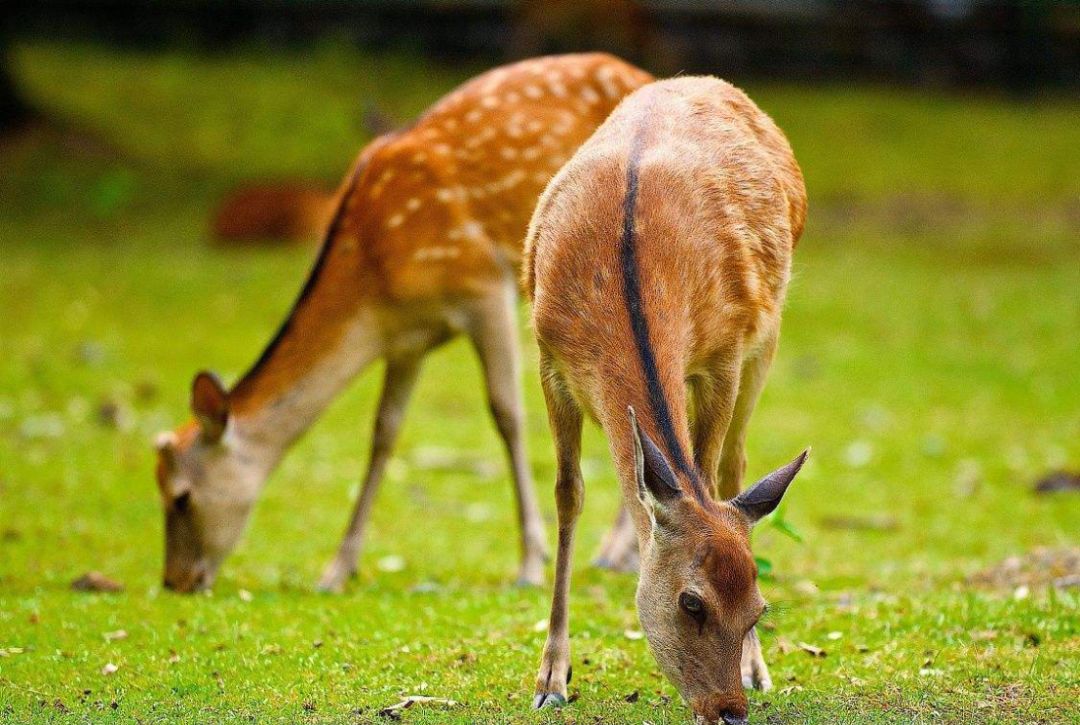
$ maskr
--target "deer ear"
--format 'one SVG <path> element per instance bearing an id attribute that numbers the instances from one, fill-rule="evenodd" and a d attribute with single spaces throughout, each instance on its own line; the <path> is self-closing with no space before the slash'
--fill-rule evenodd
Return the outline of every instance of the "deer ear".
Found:
<path id="1" fill-rule="evenodd" d="M 203 370 L 197 374 L 193 380 L 191 402 L 192 411 L 200 426 L 203 439 L 207 442 L 212 443 L 219 441 L 224 433 L 227 424 L 229 413 L 228 395 L 219 379 L 212 373 Z"/>
<path id="2" fill-rule="evenodd" d="M 807 459 L 811 449 L 807 449 L 791 462 L 769 474 L 731 500 L 732 504 L 746 515 L 752 524 L 772 512 L 779 504 L 787 489 Z"/>
<path id="3" fill-rule="evenodd" d="M 674 473 L 666 457 L 644 429 L 639 426 L 633 407 L 628 407 L 628 414 L 633 435 L 635 452 L 635 471 L 638 487 L 639 498 L 655 520 L 657 510 L 669 505 L 683 496 L 683 492 L 679 487 Z"/>

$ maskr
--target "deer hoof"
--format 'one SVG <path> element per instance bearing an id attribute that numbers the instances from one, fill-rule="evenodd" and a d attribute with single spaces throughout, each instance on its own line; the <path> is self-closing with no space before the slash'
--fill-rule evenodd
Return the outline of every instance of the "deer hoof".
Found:
<path id="1" fill-rule="evenodd" d="M 534 697 L 533 709 L 542 709 L 559 708 L 564 707 L 567 703 L 566 697 L 558 693 L 539 693 Z"/>
<path id="2" fill-rule="evenodd" d="M 327 567 L 317 585 L 317 590 L 324 593 L 341 593 L 344 589 L 345 583 L 350 577 L 355 575 L 355 569 L 342 565 L 335 561 Z"/>

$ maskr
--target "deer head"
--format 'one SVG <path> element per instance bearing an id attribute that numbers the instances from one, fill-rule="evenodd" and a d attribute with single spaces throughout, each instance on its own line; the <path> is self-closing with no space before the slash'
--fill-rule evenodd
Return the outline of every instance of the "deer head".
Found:
<path id="1" fill-rule="evenodd" d="M 640 621 L 657 663 L 690 705 L 699 721 L 710 723 L 742 723 L 747 715 L 747 700 L 741 683 L 740 668 L 743 640 L 767 607 L 756 583 L 756 568 L 750 547 L 750 531 L 755 522 L 774 510 L 806 459 L 808 452 L 757 482 L 734 499 L 725 502 L 701 501 L 689 494 L 664 454 L 637 422 L 631 410 L 639 499 L 648 514 L 651 531 L 642 548 L 637 604 Z"/>
<path id="2" fill-rule="evenodd" d="M 234 547 L 244 529 L 258 492 L 269 470 L 256 448 L 235 433 L 230 414 L 228 396 L 217 377 L 202 371 L 194 378 L 191 402 L 194 420 L 173 431 L 160 433 L 156 440 L 157 458 L 156 476 L 165 514 L 165 559 L 164 586 L 175 591 L 190 592 L 210 587 L 221 563 Z"/>

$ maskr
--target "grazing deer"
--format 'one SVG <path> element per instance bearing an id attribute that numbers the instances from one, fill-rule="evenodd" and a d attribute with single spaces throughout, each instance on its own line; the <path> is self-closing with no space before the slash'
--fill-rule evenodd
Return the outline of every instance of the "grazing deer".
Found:
<path id="1" fill-rule="evenodd" d="M 356 569 L 365 524 L 424 355 L 460 333 L 468 334 L 482 363 L 491 411 L 508 452 L 517 502 L 522 552 L 519 580 L 540 584 L 546 545 L 524 446 L 519 353 L 515 315 L 522 242 L 535 201 L 550 178 L 626 94 L 651 80 L 649 75 L 607 54 L 580 54 L 528 60 L 489 71 L 444 97 L 408 129 L 377 138 L 363 150 L 343 184 L 318 260 L 288 318 L 252 368 L 229 392 L 208 372 L 195 376 L 191 400 L 195 421 L 159 436 L 157 478 L 166 514 L 165 586 L 185 592 L 210 585 L 223 559 L 236 545 L 264 481 L 288 448 L 351 380 L 377 358 L 386 359 L 386 369 L 366 477 L 338 553 L 321 578 L 322 589 L 337 589 Z"/>
<path id="2" fill-rule="evenodd" d="M 701 721 L 745 722 L 748 701 L 740 685 L 770 686 L 754 626 L 766 607 L 758 589 L 749 539 L 752 525 L 775 508 L 806 457 L 806 453 L 739 494 L 745 468 L 744 445 L 748 421 L 775 351 L 793 249 L 802 231 L 806 205 L 802 176 L 783 133 L 741 91 L 718 79 L 688 77 L 651 84 L 629 96 L 552 180 L 539 201 L 526 242 L 526 289 L 534 300 L 533 323 L 541 354 L 541 375 L 557 457 L 558 555 L 550 624 L 536 686 L 535 707 L 565 704 L 569 677 L 568 595 L 575 524 L 583 504 L 584 489 L 579 463 L 583 413 L 589 413 L 605 430 L 640 553 L 640 579 L 636 598 L 640 622 L 657 661 Z"/>

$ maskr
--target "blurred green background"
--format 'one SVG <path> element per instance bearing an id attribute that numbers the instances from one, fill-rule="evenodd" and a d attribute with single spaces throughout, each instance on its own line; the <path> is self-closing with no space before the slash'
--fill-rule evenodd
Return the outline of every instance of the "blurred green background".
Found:
<path id="1" fill-rule="evenodd" d="M 39 117 L 0 142 L 0 720 L 380 722 L 379 710 L 410 694 L 451 698 L 455 707 L 410 709 L 409 722 L 682 722 L 690 716 L 636 634 L 632 578 L 587 567 L 618 501 L 605 443 L 594 429 L 586 437 L 587 504 L 579 541 L 571 619 L 577 701 L 561 713 L 528 713 L 550 592 L 511 587 L 517 549 L 509 482 L 470 350 L 459 341 L 436 353 L 427 365 L 372 522 L 359 578 L 340 596 L 317 596 L 311 586 L 337 543 L 364 464 L 379 374 L 369 370 L 297 447 L 271 480 L 241 548 L 226 564 L 212 596 L 182 597 L 161 591 L 161 520 L 152 474 L 151 436 L 183 420 L 191 374 L 208 366 L 232 381 L 258 354 L 287 312 L 317 251 L 313 245 L 211 245 L 208 221 L 223 193 L 253 179 L 298 179 L 332 186 L 367 138 L 363 108 L 405 120 L 490 63 L 474 58 L 449 62 L 408 50 L 359 51 L 353 43 L 327 40 L 300 48 L 235 47 L 215 53 L 27 39 L 10 46 L 10 69 Z M 785 503 L 782 519 L 802 540 L 766 525 L 754 547 L 773 567 L 762 588 L 777 609 L 765 634 L 776 691 L 751 695 L 756 722 L 1068 721 L 1080 696 L 1080 621 L 1076 580 L 1080 502 L 1075 491 L 1036 496 L 1032 484 L 1049 471 L 1080 467 L 1080 102 L 1069 92 L 1045 90 L 1021 99 L 1000 92 L 732 78 L 785 129 L 805 172 L 811 203 L 807 232 L 798 248 L 780 352 L 750 430 L 750 475 L 765 473 L 810 443 L 815 455 Z M 523 306 L 530 454 L 545 513 L 553 522 L 553 458 Z M 94 568 L 125 583 L 122 595 L 70 592 L 71 579 Z"/>

